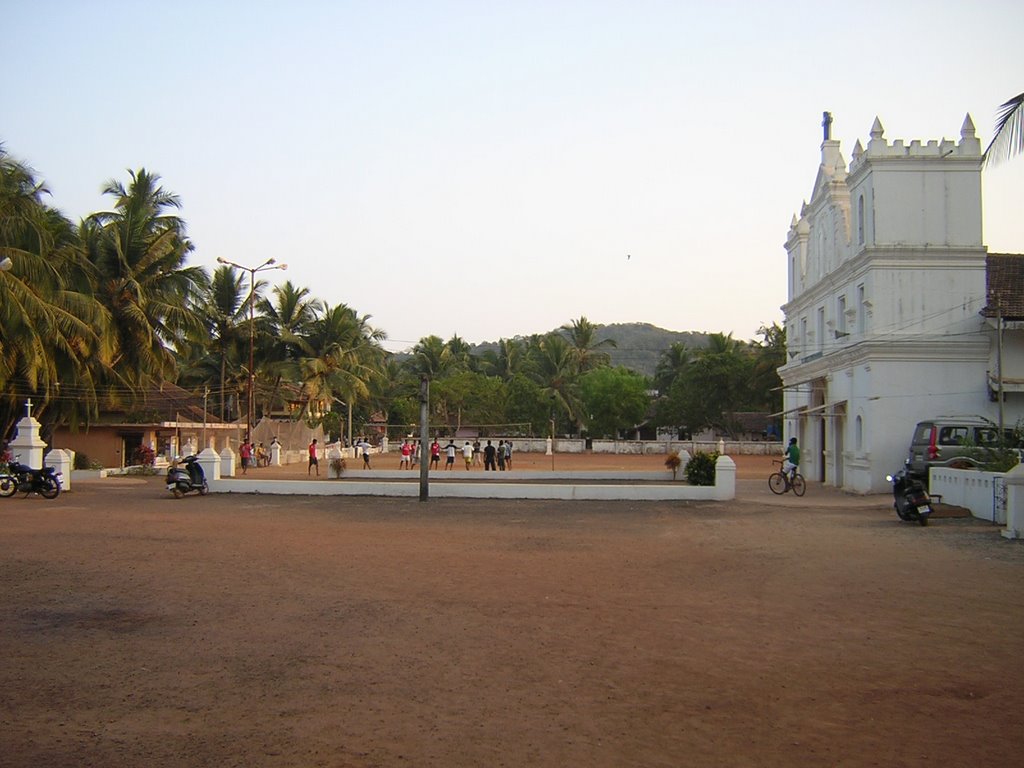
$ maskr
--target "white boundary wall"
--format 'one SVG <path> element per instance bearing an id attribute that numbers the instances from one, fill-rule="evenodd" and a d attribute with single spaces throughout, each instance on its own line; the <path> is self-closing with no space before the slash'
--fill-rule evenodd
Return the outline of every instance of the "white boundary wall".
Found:
<path id="1" fill-rule="evenodd" d="M 429 498 L 461 498 L 660 501 L 711 500 L 723 501 L 735 498 L 736 476 L 735 462 L 727 456 L 720 456 L 716 462 L 716 484 L 712 486 L 692 486 L 671 480 L 671 472 L 663 482 L 632 483 L 620 473 L 609 472 L 563 473 L 561 483 L 509 482 L 511 475 L 499 473 L 477 473 L 465 480 L 435 478 L 429 487 Z M 407 479 L 388 480 L 382 471 L 375 473 L 376 481 L 354 479 L 350 472 L 342 480 L 261 480 L 235 477 L 227 480 L 207 474 L 211 492 L 283 495 L 419 497 L 418 473 L 387 472 Z M 588 484 L 586 480 L 604 480 L 606 484 Z M 516 473 L 514 478 L 527 480 L 525 473 Z M 554 476 L 550 473 L 539 473 L 549 480 Z M 447 475 L 458 475 L 456 470 Z M 656 473 L 632 473 L 663 475 Z"/>
<path id="2" fill-rule="evenodd" d="M 955 505 L 969 509 L 974 517 L 1002 524 L 1006 523 L 1005 510 L 996 511 L 995 497 L 998 481 L 1006 477 L 1006 473 L 985 472 L 976 470 L 964 470 L 941 468 L 930 468 L 929 490 L 933 494 L 941 494 L 943 503 Z"/>

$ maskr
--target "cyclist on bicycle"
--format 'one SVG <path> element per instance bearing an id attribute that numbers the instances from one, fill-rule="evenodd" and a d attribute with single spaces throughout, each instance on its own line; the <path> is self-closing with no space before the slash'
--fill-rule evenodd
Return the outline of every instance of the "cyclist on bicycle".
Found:
<path id="1" fill-rule="evenodd" d="M 786 476 L 788 481 L 792 482 L 793 477 L 796 475 L 800 461 L 800 450 L 798 446 L 796 437 L 792 437 L 785 452 L 785 459 L 782 465 L 782 473 Z"/>

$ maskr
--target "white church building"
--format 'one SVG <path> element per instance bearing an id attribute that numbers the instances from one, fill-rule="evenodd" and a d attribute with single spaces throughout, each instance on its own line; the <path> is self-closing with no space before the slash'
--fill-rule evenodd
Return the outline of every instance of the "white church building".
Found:
<path id="1" fill-rule="evenodd" d="M 808 479 L 863 493 L 887 490 L 885 475 L 902 467 L 916 422 L 940 416 L 981 415 L 996 422 L 998 409 L 993 384 L 997 376 L 1004 385 L 1004 424 L 1012 427 L 1024 414 L 1024 348 L 1017 329 L 1008 352 L 996 358 L 997 336 L 995 315 L 982 228 L 982 148 L 969 114 L 962 124 L 959 140 L 888 141 L 877 117 L 865 148 L 858 139 L 848 167 L 830 131 L 831 116 L 826 113 L 820 164 L 810 200 L 792 220 L 785 246 L 788 256 L 788 300 L 784 309 L 788 362 L 778 370 L 784 384 L 784 429 L 786 438 L 797 437 L 802 448 L 801 471 Z M 1011 286 L 1019 301 L 1020 286 Z"/>

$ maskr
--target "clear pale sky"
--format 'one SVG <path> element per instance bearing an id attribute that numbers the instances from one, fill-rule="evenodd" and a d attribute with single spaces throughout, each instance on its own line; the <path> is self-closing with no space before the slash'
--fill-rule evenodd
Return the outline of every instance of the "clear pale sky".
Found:
<path id="1" fill-rule="evenodd" d="M 811 192 L 820 157 L 822 111 L 829 110 L 846 159 L 878 115 L 889 140 L 956 138 L 968 111 L 987 145 L 998 105 L 1024 90 L 1024 2 L 601 2 L 190 2 L 0 2 L 4 54 L 0 138 L 12 155 L 29 163 L 52 191 L 51 202 L 74 219 L 112 206 L 100 193 L 103 182 L 144 166 L 182 198 L 196 262 L 212 269 L 218 256 L 252 267 L 272 256 L 290 267 L 267 275 L 273 284 L 289 279 L 331 304 L 347 303 L 389 334 L 388 349 L 404 349 L 431 334 L 476 342 L 550 330 L 584 314 L 594 323 L 647 322 L 672 330 L 723 331 L 750 340 L 761 323 L 781 322 L 785 291 L 785 238 L 791 218 Z M 985 241 L 992 252 L 1024 252 L 1024 156 L 984 173 Z"/>

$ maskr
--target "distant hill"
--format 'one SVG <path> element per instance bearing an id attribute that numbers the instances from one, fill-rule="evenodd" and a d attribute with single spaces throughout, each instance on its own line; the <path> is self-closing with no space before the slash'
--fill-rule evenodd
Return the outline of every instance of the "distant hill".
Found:
<path id="1" fill-rule="evenodd" d="M 653 376 L 658 362 L 663 352 L 675 343 L 681 343 L 692 348 L 699 348 L 707 345 L 708 334 L 697 332 L 680 332 L 663 329 L 647 323 L 622 323 L 607 325 L 598 325 L 597 339 L 601 340 L 612 339 L 617 345 L 606 350 L 611 358 L 612 365 L 625 367 L 647 376 Z M 497 348 L 497 342 L 484 342 L 471 347 L 472 353 L 478 355 L 489 349 L 493 350 Z"/>

